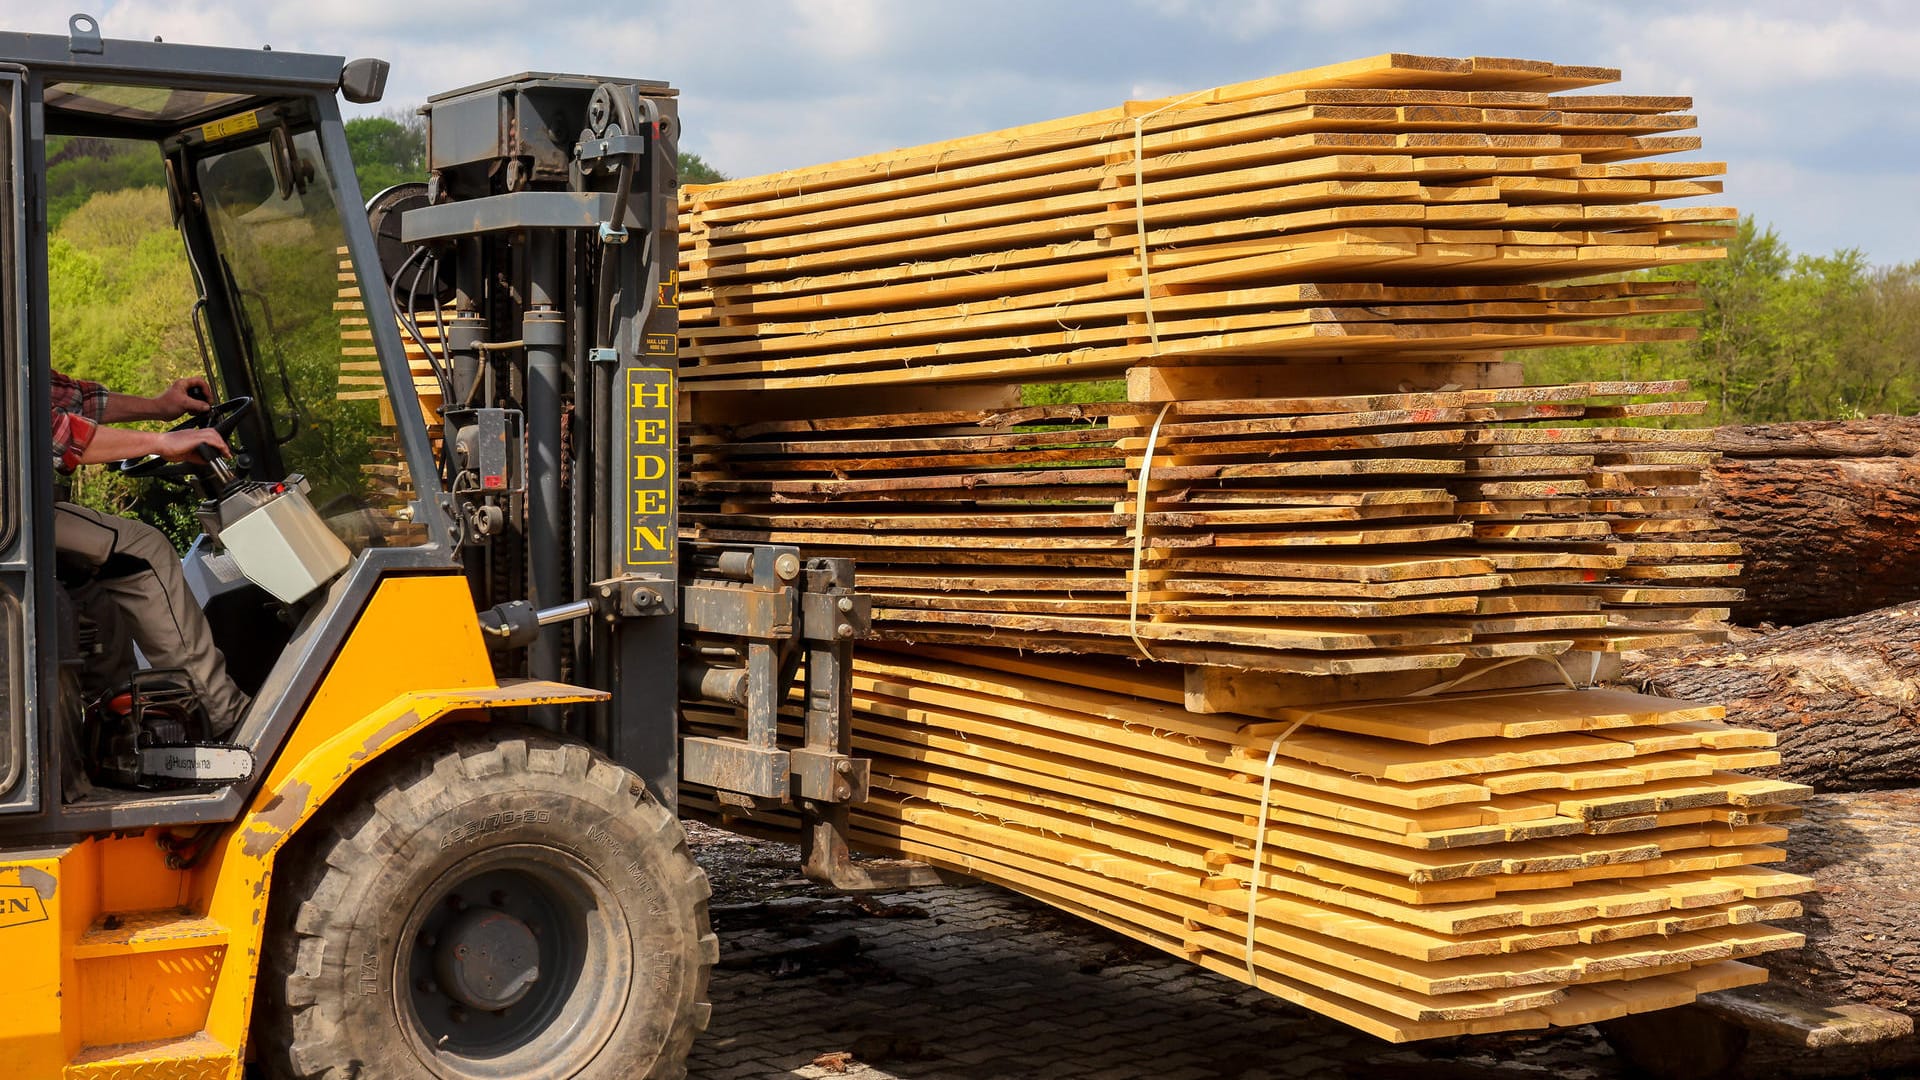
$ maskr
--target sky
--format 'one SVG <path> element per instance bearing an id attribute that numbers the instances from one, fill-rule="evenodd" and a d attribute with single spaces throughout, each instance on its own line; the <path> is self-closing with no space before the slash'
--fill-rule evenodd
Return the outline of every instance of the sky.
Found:
<path id="1" fill-rule="evenodd" d="M 1909 0 L 1665 0 L 729 0 L 68 0 L 99 17 L 106 36 L 382 57 L 393 65 L 385 102 L 368 111 L 415 107 L 432 93 L 526 70 L 665 79 L 682 91 L 683 147 L 735 178 L 836 160 L 1388 52 L 1515 57 L 1621 69 L 1615 92 L 1693 96 L 1704 148 L 1691 158 L 1727 162 L 1726 193 L 1717 202 L 1753 215 L 1799 253 L 1822 254 L 1853 247 L 1881 266 L 1920 261 L 1920 4 Z M 38 0 L 0 0 L 0 28 L 65 34 L 65 7 Z"/>

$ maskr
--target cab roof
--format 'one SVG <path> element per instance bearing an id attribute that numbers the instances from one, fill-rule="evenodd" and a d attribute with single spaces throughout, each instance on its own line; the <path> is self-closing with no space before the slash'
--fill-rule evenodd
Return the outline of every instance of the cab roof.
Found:
<path id="1" fill-rule="evenodd" d="M 340 56 L 173 43 L 101 38 L 92 16 L 76 15 L 69 20 L 70 34 L 0 32 L 0 65 L 20 65 L 39 75 L 48 84 L 45 96 L 50 130 L 105 126 L 154 134 L 179 128 L 216 115 L 229 114 L 253 101 L 294 93 L 334 93 L 339 87 L 346 60 Z"/>

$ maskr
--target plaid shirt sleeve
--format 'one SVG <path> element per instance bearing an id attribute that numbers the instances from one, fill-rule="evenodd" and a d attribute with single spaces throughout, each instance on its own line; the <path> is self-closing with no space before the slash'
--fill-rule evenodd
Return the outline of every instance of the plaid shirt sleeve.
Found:
<path id="1" fill-rule="evenodd" d="M 93 439 L 97 426 L 103 421 L 108 395 L 107 389 L 98 383 L 70 378 L 58 372 L 53 372 L 51 390 L 52 412 L 52 457 L 57 468 L 63 472 L 71 472 L 80 462 L 81 456 Z"/>

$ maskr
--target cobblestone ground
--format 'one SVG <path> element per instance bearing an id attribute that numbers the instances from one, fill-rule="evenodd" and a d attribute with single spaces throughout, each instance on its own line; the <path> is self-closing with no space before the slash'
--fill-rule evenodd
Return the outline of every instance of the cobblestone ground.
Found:
<path id="1" fill-rule="evenodd" d="M 689 1080 L 846 1076 L 869 1080 L 1265 1080 L 1330 1077 L 1339 1080 L 1622 1080 L 1626 1075 L 1592 1029 L 1392 1046 L 1004 890 L 976 883 L 853 901 L 829 898 L 794 877 L 794 850 L 694 827 L 696 851 L 715 882 L 715 923 L 723 953 L 712 987 L 713 1025 L 694 1051 Z"/>

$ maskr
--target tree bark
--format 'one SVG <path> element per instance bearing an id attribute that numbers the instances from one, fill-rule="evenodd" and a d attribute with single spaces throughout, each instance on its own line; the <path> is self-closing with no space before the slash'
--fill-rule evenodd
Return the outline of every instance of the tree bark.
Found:
<path id="1" fill-rule="evenodd" d="M 1756 960 L 1770 969 L 1777 981 L 1840 1000 L 1873 1004 L 1920 1018 L 1920 828 L 1920 789 L 1817 795 L 1803 803 L 1804 817 L 1789 825 L 1787 870 L 1814 878 L 1817 892 L 1801 897 L 1808 913 L 1795 927 L 1809 936 L 1805 949 L 1766 954 Z"/>
<path id="2" fill-rule="evenodd" d="M 1791 824 L 1784 869 L 1813 877 L 1817 891 L 1802 896 L 1806 917 L 1787 925 L 1808 935 L 1805 949 L 1764 954 L 1753 961 L 1770 969 L 1772 979 L 1827 1004 L 1866 1003 L 1920 1018 L 1920 829 L 1920 790 L 1901 790 L 1814 796 L 1804 804 L 1805 818 Z M 1910 1065 L 1920 1060 L 1920 1038 L 1912 1037 L 1855 1048 L 1835 1048 L 1811 1055 L 1756 1043 L 1748 1055 L 1747 1076 L 1817 1075 L 1840 1076 Z"/>
<path id="3" fill-rule="evenodd" d="M 1920 602 L 1916 602 L 1840 619 L 1769 632 L 1739 634 L 1725 645 L 1667 655 L 1634 655 L 1624 659 L 1620 680 L 1666 696 L 1725 704 L 1729 723 L 1773 731 L 1778 735 L 1782 765 L 1754 772 L 1814 786 L 1824 792 L 1920 786 Z"/>
<path id="4" fill-rule="evenodd" d="M 1775 623 L 1793 625 L 1853 614 L 1920 598 L 1920 452 L 1920 417 L 1881 417 L 1860 421 L 1832 421 L 1722 427 L 1715 432 L 1713 448 L 1725 456 L 1709 473 L 1708 482 L 1723 538 L 1738 541 L 1745 549 L 1745 569 L 1739 584 L 1747 590 L 1747 600 L 1734 606 L 1732 617 L 1741 624 Z"/>

